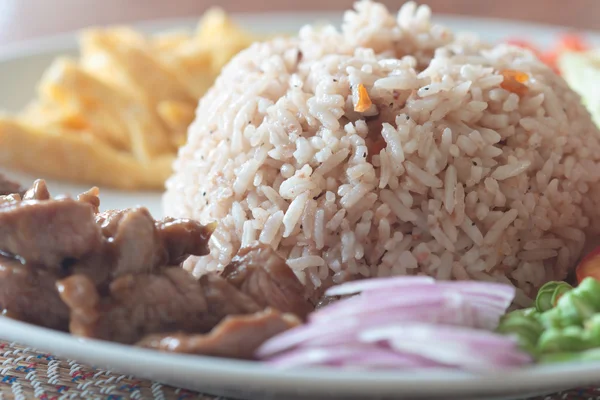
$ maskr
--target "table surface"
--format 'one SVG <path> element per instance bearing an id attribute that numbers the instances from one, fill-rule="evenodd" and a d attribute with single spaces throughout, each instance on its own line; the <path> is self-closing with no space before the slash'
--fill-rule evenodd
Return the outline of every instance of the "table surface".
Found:
<path id="1" fill-rule="evenodd" d="M 352 4 L 353 0 L 262 0 L 258 1 L 248 0 L 99 0 L 0 0 L 0 45 L 63 32 L 76 30 L 91 25 L 102 25 L 165 18 L 200 16 L 209 6 L 217 4 L 231 12 L 303 11 L 334 10 L 348 9 Z M 600 8 L 597 0 L 441 0 L 426 0 L 419 2 L 429 4 L 435 12 L 525 20 L 573 27 L 579 29 L 600 29 Z M 402 0 L 381 0 L 394 10 Z"/>

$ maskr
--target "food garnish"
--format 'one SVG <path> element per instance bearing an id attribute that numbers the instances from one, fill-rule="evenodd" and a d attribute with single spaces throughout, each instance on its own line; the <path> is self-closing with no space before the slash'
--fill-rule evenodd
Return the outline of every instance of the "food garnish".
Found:
<path id="1" fill-rule="evenodd" d="M 597 247 L 591 252 L 582 259 L 577 266 L 575 271 L 577 280 L 580 283 L 588 277 L 591 277 L 600 280 L 600 247 Z"/>
<path id="2" fill-rule="evenodd" d="M 536 299 L 536 308 L 512 311 L 502 318 L 497 331 L 506 334 L 516 337 L 521 347 L 537 358 L 541 362 L 551 362 L 590 358 L 597 353 L 597 349 L 586 355 L 582 353 L 576 356 L 574 352 L 586 351 L 600 347 L 600 281 L 588 276 L 575 289 L 563 282 L 549 282 L 541 288 Z"/>
<path id="3" fill-rule="evenodd" d="M 362 113 L 368 110 L 372 106 L 372 102 L 370 98 L 367 89 L 362 83 L 358 85 L 356 90 L 357 94 L 357 99 L 354 107 L 354 111 Z"/>
<path id="4" fill-rule="evenodd" d="M 544 312 L 556 306 L 557 303 L 560 298 L 564 294 L 571 290 L 573 287 L 567 283 L 562 281 L 550 281 L 545 284 L 539 289 L 535 304 L 536 308 L 538 312 Z"/>
<path id="5" fill-rule="evenodd" d="M 556 61 L 562 75 L 572 89 L 580 95 L 583 103 L 590 113 L 597 126 L 600 126 L 600 93 L 597 89 L 597 82 L 600 82 L 600 50 L 596 49 L 582 52 L 569 51 L 561 53 Z"/>
<path id="6" fill-rule="evenodd" d="M 352 282 L 333 287 L 326 294 L 332 296 L 341 296 L 359 294 L 324 307 L 310 315 L 307 324 L 287 331 L 269 340 L 259 348 L 257 355 L 271 364 L 283 368 L 314 366 L 373 369 L 380 368 L 412 369 L 437 367 L 442 368 L 457 368 L 476 372 L 508 368 L 528 364 L 532 360 L 530 356 L 517 348 L 517 342 L 509 337 L 491 332 L 513 299 L 515 289 L 509 285 L 477 282 L 441 282 L 425 277 L 397 277 L 393 278 L 378 278 Z"/>
<path id="7" fill-rule="evenodd" d="M 512 93 L 522 96 L 526 94 L 528 89 L 525 84 L 529 79 L 529 75 L 523 72 L 514 70 L 507 69 L 500 72 L 504 79 L 500 86 L 504 89 Z"/>
<path id="8" fill-rule="evenodd" d="M 560 58 L 567 53 L 575 53 L 588 51 L 591 47 L 582 36 L 573 33 L 563 35 L 555 44 L 554 46 L 547 50 L 542 50 L 532 43 L 522 39 L 509 39 L 506 43 L 527 49 L 531 51 L 542 61 L 558 73 L 563 73 L 562 68 L 560 68 Z"/>

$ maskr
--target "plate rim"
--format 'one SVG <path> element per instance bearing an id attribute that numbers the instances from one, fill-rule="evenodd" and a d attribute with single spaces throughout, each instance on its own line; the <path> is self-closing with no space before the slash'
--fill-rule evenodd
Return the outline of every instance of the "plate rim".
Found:
<path id="1" fill-rule="evenodd" d="M 100 340 L 78 338 L 67 333 L 38 326 L 0 316 L 0 330 L 5 341 L 13 341 L 20 345 L 30 346 L 40 351 L 47 351 L 60 357 L 74 358 L 83 363 L 115 365 L 134 359 L 145 366 L 149 364 L 167 370 L 184 370 L 214 385 L 236 386 L 253 390 L 280 390 L 301 389 L 306 392 L 319 393 L 336 387 L 336 393 L 341 388 L 344 393 L 362 394 L 385 393 L 408 393 L 416 395 L 431 394 L 491 394 L 518 393 L 539 390 L 541 384 L 557 390 L 600 383 L 600 362 L 570 363 L 536 366 L 505 371 L 492 371 L 488 373 L 476 374 L 445 370 L 427 371 L 423 372 L 391 370 L 387 371 L 353 371 L 319 368 L 281 370 L 253 361 L 246 361 L 195 355 L 173 354 Z M 510 381 L 510 389 L 505 388 Z M 114 359 L 122 362 L 113 363 Z"/>

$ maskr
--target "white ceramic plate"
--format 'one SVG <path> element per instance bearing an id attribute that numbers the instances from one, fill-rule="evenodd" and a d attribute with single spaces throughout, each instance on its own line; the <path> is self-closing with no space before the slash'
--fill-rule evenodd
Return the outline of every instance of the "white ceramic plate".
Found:
<path id="1" fill-rule="evenodd" d="M 431 371 L 424 373 L 388 372 L 357 372 L 316 369 L 292 371 L 280 371 L 255 363 L 192 356 L 172 355 L 105 342 L 78 339 L 65 334 L 0 317 L 0 337 L 5 340 L 14 341 L 62 356 L 116 371 L 204 392 L 243 398 L 265 399 L 270 398 L 288 399 L 305 397 L 316 398 L 436 398 L 440 399 L 495 398 L 514 398 L 546 393 L 585 385 L 600 384 L 600 363 L 567 364 L 529 368 L 508 373 L 473 376 L 449 371 Z M 33 97 L 36 82 L 54 57 L 60 54 L 74 54 L 76 49 L 76 36 L 69 34 L 3 48 L 0 53 L 0 110 L 17 111 Z M 509 37 L 522 37 L 542 45 L 549 45 L 565 29 L 561 28 L 504 21 L 453 17 L 436 18 L 453 29 L 475 31 L 491 42 Z M 321 19 L 339 23 L 341 15 L 313 14 L 239 15 L 239 20 L 248 27 L 264 32 L 294 31 L 305 23 Z M 103 209 L 146 205 L 156 217 L 161 215 L 160 193 L 131 193 L 107 190 L 102 190 Z M 137 25 L 141 30 L 150 31 L 194 26 L 196 19 L 187 19 Z M 87 188 L 49 180 L 51 192 L 75 194 Z M 589 33 L 589 40 L 600 46 L 600 35 Z M 26 185 L 33 178 L 22 174 L 14 175 Z"/>

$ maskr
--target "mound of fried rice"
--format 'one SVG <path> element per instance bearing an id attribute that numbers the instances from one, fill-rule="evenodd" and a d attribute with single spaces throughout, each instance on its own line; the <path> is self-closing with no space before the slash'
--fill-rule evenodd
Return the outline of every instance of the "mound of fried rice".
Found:
<path id="1" fill-rule="evenodd" d="M 204 223 L 218 221 L 209 256 L 187 260 L 185 267 L 198 274 L 223 268 L 241 247 L 260 242 L 271 246 L 284 256 L 311 292 L 350 278 L 425 274 L 440 279 L 469 279 L 512 283 L 519 289 L 516 302 L 524 306 L 544 281 L 565 278 L 582 251 L 586 235 L 600 223 L 600 155 L 599 134 L 577 96 L 560 78 L 528 51 L 506 45 L 491 46 L 470 35 L 459 35 L 431 22 L 429 7 L 406 3 L 395 16 L 379 3 L 362 1 L 345 14 L 343 28 L 305 26 L 296 37 L 257 43 L 235 57 L 223 70 L 215 85 L 199 103 L 196 119 L 190 129 L 188 142 L 180 151 L 164 200 L 166 212 L 173 216 L 195 218 Z"/>

